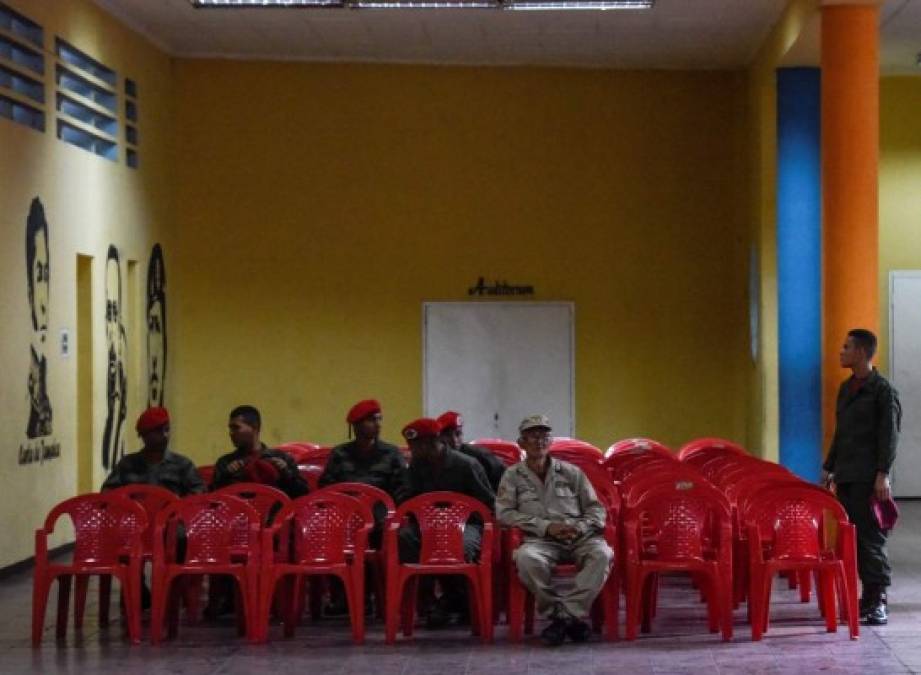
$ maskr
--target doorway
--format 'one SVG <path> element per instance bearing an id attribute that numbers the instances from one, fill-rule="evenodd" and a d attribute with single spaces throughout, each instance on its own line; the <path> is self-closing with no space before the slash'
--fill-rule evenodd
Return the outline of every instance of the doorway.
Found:
<path id="1" fill-rule="evenodd" d="M 508 302 L 431 302 L 423 306 L 424 354 L 424 400 L 426 416 L 436 416 L 447 410 L 454 410 L 463 414 L 465 438 L 471 439 L 489 437 L 516 440 L 518 423 L 527 415 L 541 413 L 549 415 L 556 436 L 574 436 L 574 307 L 571 303 Z"/>
<path id="2" fill-rule="evenodd" d="M 892 473 L 893 494 L 897 497 L 921 497 L 921 473 L 918 469 L 921 464 L 921 416 L 912 413 L 921 409 L 921 271 L 891 271 L 890 276 L 890 356 L 889 361 L 890 379 L 898 391 L 904 413 L 895 464 Z"/>

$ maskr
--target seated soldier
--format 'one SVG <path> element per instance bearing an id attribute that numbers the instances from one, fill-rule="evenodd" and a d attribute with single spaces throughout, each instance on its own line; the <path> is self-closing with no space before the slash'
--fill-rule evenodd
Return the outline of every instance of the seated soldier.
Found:
<path id="1" fill-rule="evenodd" d="M 383 418 L 380 404 L 375 400 L 369 399 L 355 404 L 349 411 L 346 418 L 355 439 L 334 447 L 319 480 L 319 485 L 323 487 L 340 482 L 359 482 L 376 487 L 386 492 L 398 503 L 405 499 L 407 490 L 406 463 L 397 446 L 380 440 Z M 387 512 L 380 506 L 374 510 L 376 525 L 370 543 L 376 547 L 380 542 L 382 524 Z"/>
<path id="2" fill-rule="evenodd" d="M 447 447 L 477 460 L 483 468 L 494 492 L 496 491 L 506 468 L 504 463 L 490 451 L 480 447 L 463 442 L 463 418 L 458 412 L 448 411 L 439 416 L 437 420 L 441 428 L 441 436 Z"/>
<path id="3" fill-rule="evenodd" d="M 136 424 L 136 430 L 144 445 L 140 451 L 128 454 L 121 458 L 103 484 L 102 491 L 110 490 L 129 484 L 144 484 L 162 487 L 181 497 L 204 492 L 205 486 L 193 463 L 187 458 L 169 449 L 170 420 L 168 411 L 161 407 L 151 407 L 140 415 Z"/>
<path id="4" fill-rule="evenodd" d="M 101 490 L 106 491 L 132 484 L 141 484 L 159 486 L 181 497 L 192 494 L 199 494 L 205 492 L 205 485 L 194 464 L 188 458 L 169 450 L 170 419 L 167 409 L 160 407 L 150 407 L 140 415 L 136 424 L 136 430 L 144 445 L 140 451 L 128 454 L 121 458 L 103 484 Z M 150 592 L 142 571 L 141 578 L 142 608 L 149 608 L 151 601 Z"/>
<path id="5" fill-rule="evenodd" d="M 402 432 L 409 445 L 412 455 L 409 470 L 409 485 L 408 498 L 435 491 L 448 491 L 460 493 L 477 499 L 490 509 L 494 509 L 495 495 L 482 467 L 476 460 L 447 448 L 440 435 L 440 426 L 436 420 L 424 418 L 408 424 Z M 468 611 L 465 580 L 461 577 L 451 575 L 440 577 L 442 593 L 429 612 L 426 624 L 431 628 L 445 626 L 455 614 L 461 622 Z M 421 535 L 416 523 L 399 530 L 399 556 L 402 563 L 418 562 L 421 548 Z M 473 561 L 479 557 L 482 534 L 482 523 L 475 516 L 466 525 L 464 531 L 465 559 Z"/>
<path id="6" fill-rule="evenodd" d="M 334 447 L 318 482 L 321 487 L 343 482 L 355 482 L 370 485 L 386 492 L 397 502 L 404 500 L 407 492 L 406 475 L 406 463 L 398 447 L 380 439 L 383 421 L 381 405 L 377 400 L 369 399 L 356 403 L 347 414 L 346 420 L 355 439 Z M 328 616 L 338 616 L 347 613 L 347 605 L 342 585 L 333 580 L 330 589 L 330 600 L 323 611 Z M 387 511 L 381 503 L 372 510 L 376 524 L 369 537 L 369 544 L 376 549 L 380 546 Z M 373 587 L 367 584 L 368 594 Z"/>
<path id="7" fill-rule="evenodd" d="M 591 484 L 580 468 L 549 456 L 552 429 L 545 415 L 534 415 L 523 420 L 519 427 L 520 437 L 518 442 L 526 454 L 526 460 L 508 468 L 501 482 L 496 502 L 497 519 L 503 526 L 521 528 L 526 538 L 514 555 L 519 577 L 526 588 L 534 595 L 540 612 L 552 619 L 542 633 L 542 641 L 551 646 L 561 645 L 567 635 L 575 642 L 584 642 L 590 635 L 590 628 L 584 620 L 608 576 L 613 554 L 602 535 L 607 511 L 599 501 Z M 558 563 L 575 563 L 579 569 L 572 586 L 565 589 L 554 587 L 551 580 L 552 570 Z"/>
<path id="8" fill-rule="evenodd" d="M 293 499 L 308 493 L 309 488 L 306 482 L 301 476 L 295 463 L 290 456 L 282 452 L 268 449 L 266 445 L 260 441 L 261 417 L 259 411 L 253 406 L 244 405 L 234 408 L 230 413 L 228 425 L 230 437 L 235 449 L 217 460 L 210 489 L 216 490 L 234 483 L 251 482 L 269 485 L 279 489 Z"/>

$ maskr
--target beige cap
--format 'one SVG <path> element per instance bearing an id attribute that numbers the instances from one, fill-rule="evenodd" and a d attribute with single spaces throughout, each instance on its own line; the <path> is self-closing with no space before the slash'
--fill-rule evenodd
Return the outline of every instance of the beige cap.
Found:
<path id="1" fill-rule="evenodd" d="M 523 432 L 535 428 L 544 428 L 548 430 L 552 430 L 551 424 L 548 416 L 541 414 L 534 414 L 523 419 L 519 426 L 519 432 Z"/>

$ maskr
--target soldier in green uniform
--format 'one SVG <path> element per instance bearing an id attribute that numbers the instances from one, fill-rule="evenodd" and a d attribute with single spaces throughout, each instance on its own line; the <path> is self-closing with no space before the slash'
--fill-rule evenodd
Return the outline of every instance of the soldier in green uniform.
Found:
<path id="1" fill-rule="evenodd" d="M 380 439 L 383 421 L 381 405 L 377 400 L 367 399 L 357 403 L 347 412 L 346 420 L 355 439 L 334 447 L 319 480 L 320 487 L 343 482 L 358 482 L 376 487 L 386 492 L 398 503 L 406 498 L 408 489 L 406 463 L 398 447 Z M 330 592 L 330 600 L 323 612 L 330 617 L 347 614 L 347 604 L 341 584 L 333 583 Z M 380 546 L 386 513 L 384 506 L 378 503 L 373 510 L 375 525 L 369 537 L 369 545 L 376 548 Z M 373 587 L 369 583 L 368 592 Z"/>
<path id="2" fill-rule="evenodd" d="M 584 642 L 590 635 L 590 628 L 585 621 L 594 600 L 601 590 L 609 574 L 613 553 L 603 537 L 606 513 L 587 477 L 577 466 L 550 457 L 551 429 L 549 419 L 543 415 L 533 415 L 523 420 L 519 427 L 519 444 L 526 453 L 526 460 L 509 468 L 502 479 L 496 501 L 496 517 L 503 526 L 521 528 L 526 538 L 513 556 L 520 580 L 535 597 L 539 611 L 552 621 L 540 634 L 545 644 L 555 646 L 562 644 L 567 636 L 575 642 Z M 564 589 L 553 585 L 551 577 L 554 565 L 565 562 L 578 564 L 579 570 L 571 587 Z"/>
<path id="3" fill-rule="evenodd" d="M 888 622 L 887 607 L 887 589 L 891 582 L 891 569 L 886 550 L 887 533 L 882 530 L 872 512 L 871 497 L 883 502 L 891 498 L 889 473 L 895 459 L 901 413 L 897 392 L 871 364 L 877 345 L 877 338 L 870 330 L 855 329 L 850 331 L 839 355 L 840 366 L 852 370 L 852 376 L 842 383 L 837 396 L 835 433 L 823 468 L 822 482 L 834 489 L 856 530 L 858 569 L 863 588 L 860 604 L 861 617 L 870 625 L 884 625 Z"/>
<path id="4" fill-rule="evenodd" d="M 410 447 L 412 455 L 409 471 L 409 497 L 437 491 L 455 492 L 475 498 L 492 511 L 494 507 L 495 496 L 482 467 L 475 459 L 447 447 L 441 437 L 438 420 L 423 418 L 406 425 L 402 432 Z M 438 577 L 443 593 L 429 610 L 426 624 L 431 628 L 443 627 L 455 618 L 460 622 L 465 622 L 468 606 L 464 578 L 456 576 Z M 418 526 L 414 523 L 399 530 L 399 559 L 404 563 L 418 562 L 422 543 Z M 464 557 L 471 562 L 479 557 L 482 535 L 482 521 L 476 515 L 464 526 Z"/>
<path id="5" fill-rule="evenodd" d="M 463 418 L 458 412 L 448 411 L 439 416 L 437 420 L 441 428 L 441 437 L 449 449 L 459 452 L 478 461 L 484 470 L 494 492 L 496 491 L 506 468 L 504 463 L 489 450 L 463 442 Z"/>

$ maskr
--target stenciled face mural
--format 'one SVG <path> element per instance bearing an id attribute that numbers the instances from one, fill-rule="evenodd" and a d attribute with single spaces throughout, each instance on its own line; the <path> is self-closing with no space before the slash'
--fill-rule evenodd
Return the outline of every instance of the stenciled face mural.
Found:
<path id="1" fill-rule="evenodd" d="M 163 406 L 166 371 L 167 348 L 166 303 L 166 274 L 161 244 L 155 244 L 151 252 L 148 268 L 147 281 L 147 344 L 148 406 Z"/>
<path id="2" fill-rule="evenodd" d="M 127 385 L 125 369 L 127 342 L 123 319 L 121 268 L 119 254 L 114 245 L 110 245 L 107 252 L 105 279 L 105 315 L 107 358 L 107 413 L 103 436 L 102 461 L 103 466 L 108 469 L 115 465 L 124 453 L 124 440 L 122 436 L 122 430 L 127 410 Z"/>
<path id="3" fill-rule="evenodd" d="M 50 276 L 48 227 L 41 201 L 36 197 L 31 203 L 26 225 L 26 263 L 28 279 L 28 292 L 33 332 L 30 351 L 30 365 L 28 379 L 30 411 L 26 435 L 30 440 L 52 434 L 52 410 L 47 387 L 47 360 L 45 352 L 49 319 L 49 300 Z"/>

